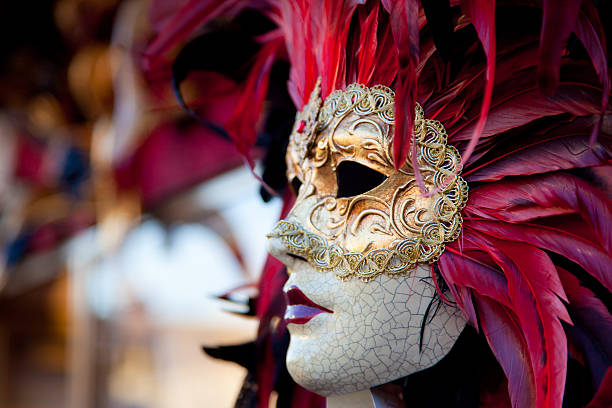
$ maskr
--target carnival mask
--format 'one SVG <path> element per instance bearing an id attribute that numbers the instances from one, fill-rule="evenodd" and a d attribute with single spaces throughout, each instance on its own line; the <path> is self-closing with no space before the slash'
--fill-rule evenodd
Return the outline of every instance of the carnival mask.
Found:
<path id="1" fill-rule="evenodd" d="M 442 302 L 437 295 L 432 264 L 445 249 L 445 244 L 456 239 L 463 223 L 460 213 L 467 199 L 467 183 L 457 175 L 460 158 L 458 151 L 447 143 L 447 136 L 442 124 L 424 118 L 422 109 L 417 104 L 414 129 L 417 145 L 419 167 L 427 192 L 421 192 L 415 178 L 415 173 L 408 161 L 399 171 L 394 168 L 391 153 L 391 145 L 394 126 L 394 92 L 380 85 L 370 88 L 355 83 L 329 95 L 322 105 L 318 83 L 308 103 L 297 116 L 287 152 L 288 180 L 296 187 L 297 201 L 287 218 L 278 222 L 269 236 L 270 252 L 287 266 L 289 277 L 285 287 L 288 303 L 286 318 L 291 337 L 287 358 L 288 371 L 299 384 L 322 395 L 341 394 L 373 387 L 432 366 L 448 353 L 465 325 L 465 320 L 453 304 Z"/>

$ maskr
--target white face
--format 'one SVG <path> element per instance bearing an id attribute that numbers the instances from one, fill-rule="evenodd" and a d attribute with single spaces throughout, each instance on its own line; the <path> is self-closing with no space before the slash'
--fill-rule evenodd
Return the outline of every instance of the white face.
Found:
<path id="1" fill-rule="evenodd" d="M 449 352 L 465 325 L 465 320 L 456 308 L 434 299 L 435 291 L 429 265 L 420 265 L 409 275 L 401 277 L 391 277 L 380 275 L 368 282 L 356 279 L 340 280 L 332 273 L 320 271 L 304 261 L 288 254 L 280 240 L 270 239 L 270 252 L 288 266 L 289 278 L 284 289 L 289 294 L 286 318 L 291 336 L 287 357 L 287 368 L 296 382 L 310 390 L 324 396 L 342 394 L 370 388 L 432 366 Z M 315 304 L 334 312 L 329 313 L 294 303 L 308 303 L 299 297 L 298 291 Z M 429 311 L 420 349 L 421 327 L 429 306 Z"/>

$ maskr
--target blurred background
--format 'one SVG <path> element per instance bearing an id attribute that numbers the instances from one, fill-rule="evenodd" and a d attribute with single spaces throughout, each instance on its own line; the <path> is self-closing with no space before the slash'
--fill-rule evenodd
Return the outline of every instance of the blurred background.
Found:
<path id="1" fill-rule="evenodd" d="M 139 50 L 144 50 L 155 24 L 164 23 L 164 7 L 155 7 L 152 17 L 149 0 L 42 0 L 3 2 L 0 49 L 0 301 L 0 408 L 84 408 L 93 407 L 134 408 L 231 407 L 247 372 L 241 366 L 207 357 L 201 347 L 252 341 L 258 328 L 254 317 L 241 316 L 265 260 L 265 235 L 280 214 L 280 199 L 264 204 L 259 195 L 259 186 L 231 143 L 201 126 L 180 108 L 170 86 L 152 86 L 139 67 Z M 233 302 L 218 299 L 230 291 Z M 158 1 L 159 5 L 181 2 Z M 182 93 L 189 95 L 188 83 Z"/>

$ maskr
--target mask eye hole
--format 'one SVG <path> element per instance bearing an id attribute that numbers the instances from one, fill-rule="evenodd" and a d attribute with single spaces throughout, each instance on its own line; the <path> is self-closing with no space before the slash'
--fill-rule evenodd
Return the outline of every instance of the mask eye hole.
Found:
<path id="1" fill-rule="evenodd" d="M 298 196 L 300 188 L 302 184 L 298 177 L 294 177 L 291 181 L 290 185 L 292 190 L 296 197 L 297 196 Z"/>
<path id="2" fill-rule="evenodd" d="M 336 169 L 338 189 L 337 198 L 355 196 L 371 190 L 379 185 L 386 180 L 386 176 L 383 174 L 366 166 L 354 161 L 342 161 Z"/>

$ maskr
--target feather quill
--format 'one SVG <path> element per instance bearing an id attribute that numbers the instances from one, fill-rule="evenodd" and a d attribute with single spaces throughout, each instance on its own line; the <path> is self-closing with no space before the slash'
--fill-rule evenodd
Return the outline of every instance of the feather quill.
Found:
<path id="1" fill-rule="evenodd" d="M 426 190 L 418 166 L 416 147 L 416 143 L 413 132 L 414 124 L 414 111 L 416 99 L 416 68 L 419 56 L 418 2 L 414 0 L 382 0 L 383 7 L 389 12 L 391 27 L 397 49 L 398 61 L 398 70 L 395 89 L 396 93 L 395 106 L 395 132 L 393 142 L 393 159 L 396 170 L 401 168 L 406 160 L 410 156 L 417 183 L 422 192 Z"/>

